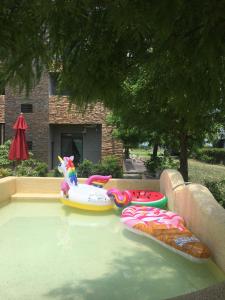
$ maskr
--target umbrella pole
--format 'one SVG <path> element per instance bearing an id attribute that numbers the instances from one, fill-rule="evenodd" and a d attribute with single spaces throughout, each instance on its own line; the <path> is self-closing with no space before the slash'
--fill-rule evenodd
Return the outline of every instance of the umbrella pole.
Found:
<path id="1" fill-rule="evenodd" d="M 13 163 L 13 175 L 16 176 L 17 160 L 14 160 Z"/>

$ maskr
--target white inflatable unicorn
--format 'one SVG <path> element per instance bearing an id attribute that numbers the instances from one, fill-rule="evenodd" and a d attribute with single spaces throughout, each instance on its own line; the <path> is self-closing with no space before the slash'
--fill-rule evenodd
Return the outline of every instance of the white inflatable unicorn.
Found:
<path id="1" fill-rule="evenodd" d="M 101 187 L 108 182 L 111 176 L 106 176 L 94 175 L 90 177 L 86 180 L 85 184 L 78 183 L 76 171 L 73 162 L 74 157 L 73 156 L 61 158 L 59 155 L 58 157 L 60 164 L 58 167 L 59 172 L 64 175 L 64 180 L 61 184 L 61 200 L 63 204 L 74 207 L 87 210 L 102 211 L 109 210 L 113 208 L 114 204 L 107 194 L 107 190 Z"/>

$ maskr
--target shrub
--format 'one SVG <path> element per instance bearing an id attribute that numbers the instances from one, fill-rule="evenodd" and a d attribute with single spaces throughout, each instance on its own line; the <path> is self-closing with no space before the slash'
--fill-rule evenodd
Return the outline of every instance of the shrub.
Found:
<path id="1" fill-rule="evenodd" d="M 197 149 L 193 154 L 193 157 L 201 161 L 208 163 L 221 164 L 225 164 L 225 148 L 199 148 L 201 149 Z"/>
<path id="2" fill-rule="evenodd" d="M 113 178 L 122 178 L 123 176 L 123 170 L 121 165 L 116 157 L 112 156 L 107 156 L 109 157 L 105 157 L 101 163 L 94 166 L 94 170 L 95 174 L 104 175 L 112 175 Z"/>
<path id="3" fill-rule="evenodd" d="M 48 167 L 46 163 L 42 162 L 39 161 L 31 157 L 29 160 L 22 161 L 16 168 L 16 175 L 19 176 L 31 176 L 36 177 L 40 176 L 43 177 L 47 176 L 48 171 Z"/>
<path id="4" fill-rule="evenodd" d="M 145 166 L 149 175 L 156 178 L 160 177 L 161 174 L 164 169 L 177 169 L 178 167 L 178 161 L 174 160 L 171 156 L 167 155 L 162 155 L 164 156 L 159 156 L 154 159 L 154 161 L 151 157 L 151 159 L 146 161 L 145 164 Z"/>
<path id="5" fill-rule="evenodd" d="M 52 169 L 52 171 L 48 173 L 48 176 L 59 177 L 63 177 L 63 174 L 60 173 L 58 169 L 58 167 L 56 167 L 56 169 L 55 167 L 53 171 Z"/>
<path id="6" fill-rule="evenodd" d="M 12 167 L 12 160 L 11 162 L 8 158 L 9 150 L 11 142 L 9 139 L 8 141 L 7 141 L 2 145 L 0 145 L 0 168 L 8 168 Z"/>
<path id="7" fill-rule="evenodd" d="M 87 160 L 85 160 L 80 164 L 79 165 L 77 169 L 78 177 L 83 177 L 85 178 L 90 176 L 94 174 L 94 165 L 91 161 Z"/>
<path id="8" fill-rule="evenodd" d="M 112 175 L 112 177 L 117 178 L 122 178 L 123 174 L 122 166 L 121 166 L 119 162 L 116 157 L 110 156 L 109 156 L 104 159 L 101 163 L 95 164 L 88 160 L 84 160 L 78 167 L 78 177 L 85 177 L 85 178 L 95 174 L 102 175 Z"/>
<path id="9" fill-rule="evenodd" d="M 213 195 L 216 200 L 225 208 L 225 180 L 221 180 L 223 181 L 205 181 L 205 185 L 210 191 Z"/>
<path id="10" fill-rule="evenodd" d="M 15 162 L 13 162 L 8 159 L 8 155 L 11 143 L 10 139 L 9 141 L 6 141 L 4 145 L 0 145 L 0 177 L 5 177 L 14 174 L 18 176 L 46 176 L 48 171 L 48 167 L 46 163 L 42 162 L 39 161 L 33 158 L 33 153 L 29 152 L 30 157 L 29 160 L 27 160 L 20 162 L 16 163 L 16 167 L 14 171 L 13 170 L 13 165 L 15 165 Z"/>
<path id="11" fill-rule="evenodd" d="M 13 175 L 13 173 L 11 169 L 7 168 L 0 168 L 0 178 L 1 178 Z"/>

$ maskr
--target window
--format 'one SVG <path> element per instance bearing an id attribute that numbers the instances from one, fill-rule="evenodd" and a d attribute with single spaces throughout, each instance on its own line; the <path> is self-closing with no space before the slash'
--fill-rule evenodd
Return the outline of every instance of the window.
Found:
<path id="1" fill-rule="evenodd" d="M 29 151 L 31 151 L 33 147 L 32 141 L 27 141 L 27 146 Z"/>
<path id="2" fill-rule="evenodd" d="M 21 104 L 21 112 L 24 113 L 32 113 L 33 111 L 33 105 L 31 104 L 26 103 L 28 104 Z"/>
<path id="3" fill-rule="evenodd" d="M 82 135 L 79 134 L 63 133 L 61 135 L 61 156 L 69 156 L 73 155 L 74 157 L 74 162 L 75 166 L 83 161 L 83 139 Z"/>
<path id="4" fill-rule="evenodd" d="M 59 73 L 54 72 L 50 72 L 52 73 L 49 73 L 49 94 L 52 95 L 69 96 L 69 94 L 68 90 L 64 89 L 62 89 L 59 93 L 59 86 L 58 81 Z"/>
<path id="5" fill-rule="evenodd" d="M 5 129 L 5 124 L 1 123 L 0 126 L 0 145 L 4 143 Z"/>
<path id="6" fill-rule="evenodd" d="M 5 95 L 5 87 L 3 83 L 3 82 L 0 81 L 0 95 Z"/>
<path id="7" fill-rule="evenodd" d="M 1 88 L 0 91 L 0 95 L 5 95 L 5 88 Z"/>

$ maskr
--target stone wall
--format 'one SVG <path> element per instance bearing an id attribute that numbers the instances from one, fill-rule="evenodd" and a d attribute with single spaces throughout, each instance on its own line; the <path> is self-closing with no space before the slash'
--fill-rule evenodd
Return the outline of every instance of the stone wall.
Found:
<path id="1" fill-rule="evenodd" d="M 160 191 L 166 195 L 168 199 L 168 208 L 183 217 L 188 228 L 203 242 L 209 247 L 213 259 L 220 268 L 225 272 L 225 210 L 222 206 L 221 207 L 207 188 L 199 184 L 193 184 L 185 185 L 182 177 L 178 171 L 172 170 L 164 170 L 160 178 Z"/>
<path id="2" fill-rule="evenodd" d="M 90 105 L 86 108 L 84 114 L 75 104 L 69 107 L 69 103 L 67 97 L 49 96 L 49 123 L 52 124 L 100 124 L 105 122 L 105 117 L 108 112 L 101 103 L 97 103 L 96 105 L 92 106 Z"/>
<path id="3" fill-rule="evenodd" d="M 0 123 L 5 123 L 5 97 L 4 95 L 0 95 Z"/>
<path id="4" fill-rule="evenodd" d="M 101 154 L 102 158 L 103 158 L 109 155 L 116 155 L 122 163 L 123 147 L 122 142 L 112 137 L 112 126 L 107 125 L 105 120 L 107 115 L 109 112 L 101 103 L 97 103 L 97 104 L 93 106 L 89 105 L 83 114 L 76 105 L 72 105 L 70 109 L 69 104 L 67 97 L 49 96 L 49 123 L 52 124 L 102 124 L 102 147 Z"/>
<path id="5" fill-rule="evenodd" d="M 49 97 L 48 86 L 48 74 L 44 74 L 41 80 L 37 86 L 31 91 L 28 98 L 25 93 L 21 93 L 8 87 L 6 88 L 5 95 L 6 100 L 5 103 L 5 138 L 8 139 L 12 138 L 14 134 L 12 127 L 18 116 L 21 111 L 21 104 L 28 104 L 28 103 L 33 105 L 33 113 L 23 113 L 29 127 L 26 133 L 27 141 L 32 141 L 32 151 L 37 158 L 48 163 L 48 151 L 49 135 L 48 112 L 48 101 Z"/>
<path id="6" fill-rule="evenodd" d="M 102 136 L 101 141 L 102 145 L 101 150 L 101 157 L 103 158 L 108 155 L 116 155 L 122 163 L 123 147 L 122 143 L 112 137 L 112 127 L 107 125 L 105 121 L 106 117 L 109 112 L 100 102 L 93 106 L 88 106 L 83 114 L 74 104 L 70 108 L 67 97 L 49 96 L 49 80 L 48 73 L 45 73 L 41 79 L 40 83 L 31 91 L 28 97 L 25 94 L 7 87 L 5 92 L 5 96 L 0 96 L 0 123 L 5 123 L 5 139 L 11 139 L 14 135 L 12 127 L 21 111 L 21 104 L 33 104 L 33 113 L 23 113 L 30 129 L 26 133 L 27 141 L 32 141 L 32 151 L 36 158 L 46 162 L 50 165 L 51 154 L 50 152 L 51 144 L 49 130 L 49 124 L 61 125 L 78 124 L 97 124 L 101 125 L 102 131 Z"/>
<path id="7" fill-rule="evenodd" d="M 16 193 L 16 177 L 10 176 L 11 177 L 0 178 L 0 189 L 1 193 L 0 202 L 0 208 L 5 205 L 9 203 L 11 200 L 11 195 L 15 193 Z"/>
<path id="8" fill-rule="evenodd" d="M 102 125 L 102 158 L 103 158 L 109 155 L 115 155 L 120 161 L 122 164 L 123 152 L 123 146 L 122 142 L 114 138 L 113 138 L 112 134 L 113 128 L 110 126 L 106 126 L 106 124 L 104 122 Z"/>

